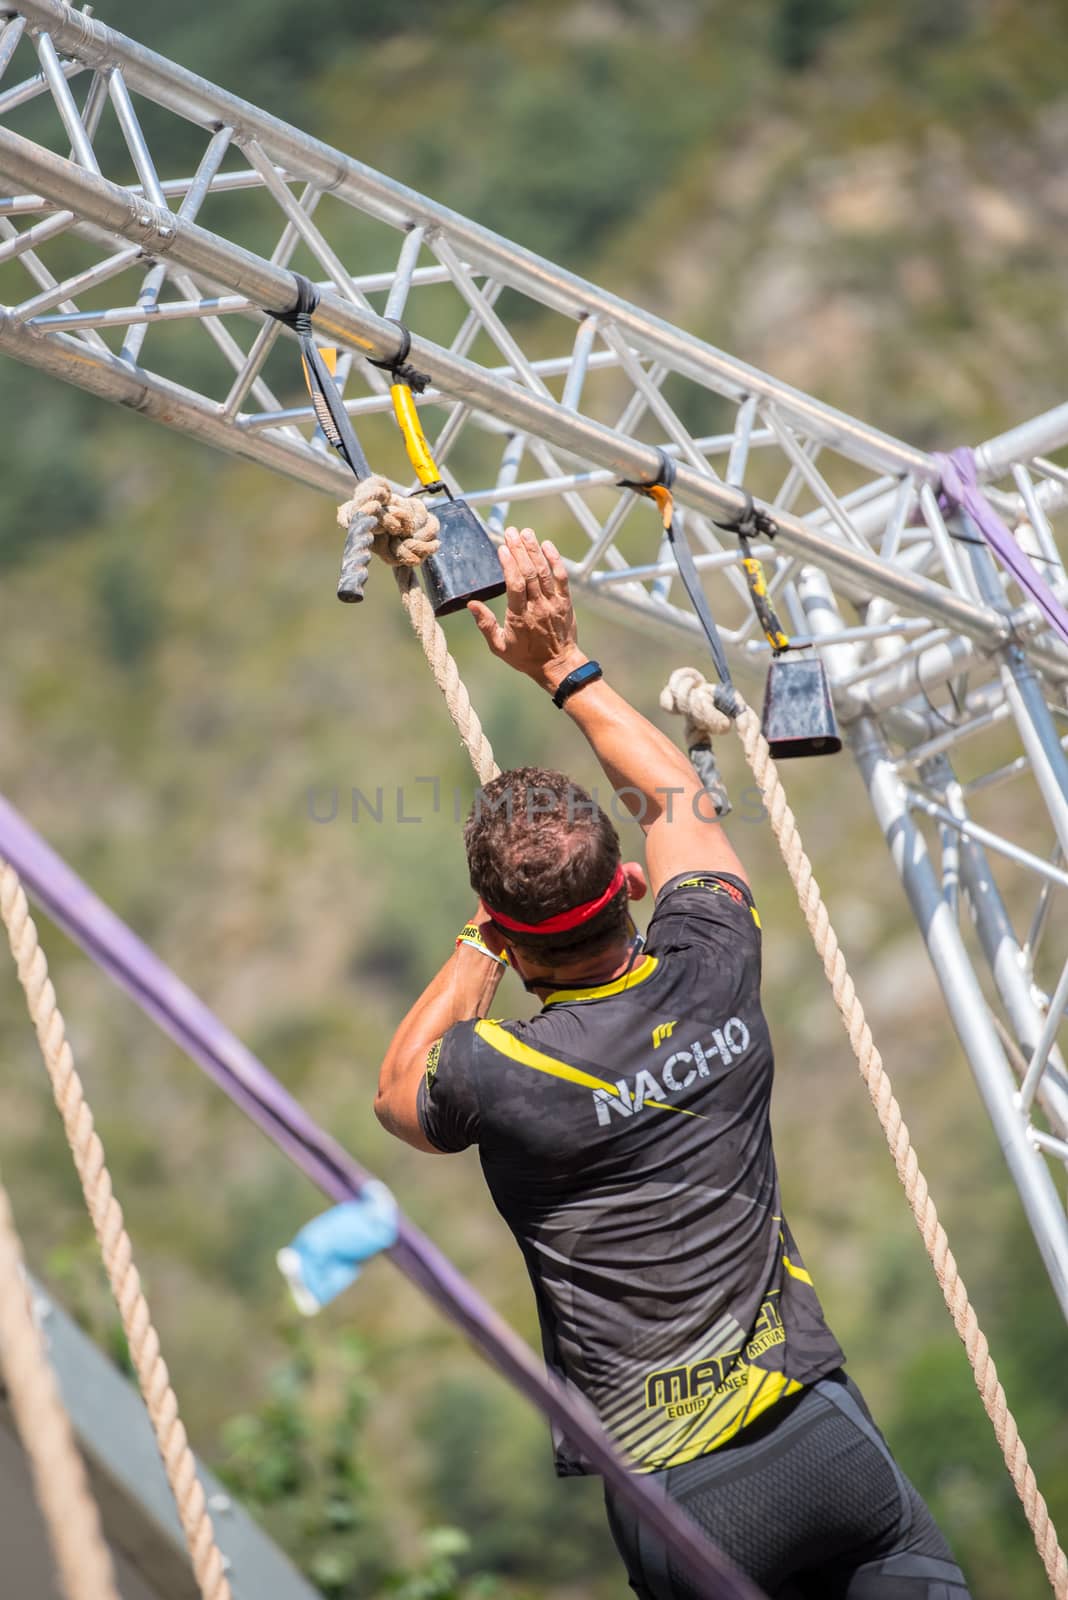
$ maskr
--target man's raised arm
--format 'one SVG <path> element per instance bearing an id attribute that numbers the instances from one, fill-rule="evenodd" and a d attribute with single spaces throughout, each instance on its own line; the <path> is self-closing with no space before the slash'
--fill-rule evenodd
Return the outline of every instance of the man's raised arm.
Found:
<path id="1" fill-rule="evenodd" d="M 676 874 L 691 871 L 728 872 L 748 882 L 741 863 L 725 833 L 711 813 L 711 804 L 690 761 L 666 735 L 630 705 L 601 678 L 568 695 L 563 708 L 586 736 L 612 787 L 645 831 L 647 868 L 654 894 Z M 552 542 L 539 543 L 532 530 L 508 529 L 499 553 L 507 587 L 507 612 L 502 624 L 482 602 L 472 601 L 468 605 L 492 653 L 552 694 L 589 658 L 580 650 L 566 567 Z"/>

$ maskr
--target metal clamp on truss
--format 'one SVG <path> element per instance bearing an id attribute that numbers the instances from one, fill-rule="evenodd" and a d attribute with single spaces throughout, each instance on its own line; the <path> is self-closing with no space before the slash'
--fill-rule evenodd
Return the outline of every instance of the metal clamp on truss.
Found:
<path id="1" fill-rule="evenodd" d="M 744 704 L 734 687 L 721 638 L 703 589 L 693 556 L 681 523 L 675 520 L 673 490 L 676 474 L 676 464 L 664 449 L 658 448 L 658 470 L 656 478 L 649 483 L 626 480 L 620 481 L 619 486 L 646 496 L 656 504 L 684 586 L 706 637 L 720 683 L 715 699 L 719 709 L 732 718 L 739 716 Z"/>
<path id="2" fill-rule="evenodd" d="M 422 428 L 413 393 L 422 393 L 432 379 L 407 362 L 411 347 L 411 331 L 396 318 L 390 318 L 401 330 L 402 340 L 397 353 L 391 360 L 372 360 L 372 364 L 391 373 L 392 381 L 390 391 L 395 417 L 403 438 L 408 458 L 421 486 L 418 492 L 445 496 L 430 506 L 440 526 L 441 549 L 422 563 L 424 580 L 436 618 L 464 608 L 470 599 L 486 600 L 503 594 L 505 587 L 497 554 L 481 520 L 465 500 L 454 497 L 444 481 Z"/>
<path id="3" fill-rule="evenodd" d="M 774 654 L 766 683 L 762 725 L 773 759 L 834 754 L 842 748 L 824 665 L 816 655 L 784 660 L 785 652 L 795 649 L 774 608 L 761 562 L 751 554 L 750 540 L 759 534 L 772 538 L 777 530 L 771 515 L 756 507 L 748 491 L 740 490 L 746 499 L 741 513 L 729 521 L 716 521 L 717 526 L 737 533 L 743 553 L 742 564 L 754 610 Z M 647 495 L 657 503 L 684 585 L 708 639 L 722 687 L 722 711 L 737 717 L 742 702 L 733 686 L 719 634 L 711 614 L 690 548 L 680 525 L 675 523 L 672 490 L 676 475 L 675 461 L 661 448 L 657 480 L 649 484 L 627 483 L 621 485 Z"/>
<path id="4" fill-rule="evenodd" d="M 371 476 L 371 470 L 340 395 L 327 360 L 317 347 L 313 338 L 311 318 L 320 300 L 319 290 L 310 280 L 298 273 L 293 273 L 298 292 L 297 305 L 288 311 L 269 313 L 274 319 L 292 330 L 298 337 L 305 380 L 319 425 L 327 440 L 346 463 L 358 481 Z"/>
<path id="5" fill-rule="evenodd" d="M 775 658 L 794 647 L 782 625 L 773 604 L 762 564 L 751 552 L 751 540 L 759 536 L 774 540 L 779 529 L 770 514 L 755 505 L 752 495 L 746 490 L 738 488 L 745 501 L 742 511 L 729 520 L 713 519 L 715 527 L 737 533 L 743 554 L 742 565 L 750 595 L 758 619 Z"/>

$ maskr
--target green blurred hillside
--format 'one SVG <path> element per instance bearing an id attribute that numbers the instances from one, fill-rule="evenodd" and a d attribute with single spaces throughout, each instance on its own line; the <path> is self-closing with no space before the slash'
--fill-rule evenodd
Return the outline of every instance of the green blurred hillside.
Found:
<path id="1" fill-rule="evenodd" d="M 1063 2 L 759 0 L 741 7 L 690 0 L 357 0 L 232 0 L 228 6 L 101 0 L 103 19 L 370 162 L 782 377 L 927 447 L 980 439 L 1064 398 L 1063 235 L 1068 216 L 1068 99 Z M 334 602 L 338 537 L 328 501 L 0 363 L 0 620 L 8 672 L 0 707 L 2 788 L 35 825 L 372 1170 L 499 1309 L 533 1341 L 534 1313 L 519 1256 L 484 1194 L 475 1157 L 430 1161 L 388 1140 L 370 1112 L 377 1062 L 397 1015 L 440 960 L 470 899 L 452 806 L 430 818 L 415 780 L 431 772 L 469 796 L 472 780 L 384 572 L 358 613 Z M 507 1600 L 609 1600 L 625 1592 L 592 1483 L 554 1483 L 544 1428 L 384 1262 L 317 1323 L 299 1330 L 284 1304 L 273 1253 L 322 1202 L 57 931 L 44 925 L 57 990 L 98 1118 L 193 1438 L 332 1596 L 492 1594 Z M 778 1145 L 790 1215 L 834 1326 L 891 1442 L 948 1530 L 980 1600 L 1037 1600 L 1047 1588 L 777 857 L 762 827 L 740 818 L 733 833 L 755 879 L 767 934 L 766 999 L 778 1047 Z M 856 775 L 845 760 L 789 775 L 806 840 L 1052 1512 L 1068 1525 L 1068 1380 L 1063 1327 Z M 32 1261 L 104 1342 L 119 1344 L 76 1187 L 12 974 L 0 1005 L 0 1159 Z M 594 781 L 587 750 L 550 707 L 488 660 L 465 617 L 449 634 L 502 765 L 537 759 Z M 680 649 L 588 616 L 582 640 L 649 714 Z M 386 794 L 385 822 L 347 817 L 351 788 Z M 316 823 L 308 797 L 341 791 L 338 819 Z M 398 784 L 423 822 L 390 821 Z M 736 792 L 747 780 L 733 750 L 725 760 Z"/>

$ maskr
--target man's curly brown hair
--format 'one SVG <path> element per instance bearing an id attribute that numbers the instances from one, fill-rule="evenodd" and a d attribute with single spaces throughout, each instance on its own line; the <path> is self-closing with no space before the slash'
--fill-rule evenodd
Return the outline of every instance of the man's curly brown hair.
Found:
<path id="1" fill-rule="evenodd" d="M 622 857 L 615 826 L 589 793 L 561 772 L 535 767 L 522 767 L 503 773 L 479 791 L 464 831 L 471 885 L 488 909 L 500 911 L 517 920 L 534 924 L 603 894 Z M 628 893 L 625 884 L 602 911 L 581 927 L 543 936 L 502 930 L 510 944 L 546 966 L 596 955 L 624 936 L 628 926 Z"/>

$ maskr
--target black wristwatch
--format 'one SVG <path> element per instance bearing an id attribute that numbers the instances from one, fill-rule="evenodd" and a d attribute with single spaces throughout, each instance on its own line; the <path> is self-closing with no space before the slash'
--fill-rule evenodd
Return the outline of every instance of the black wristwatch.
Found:
<path id="1" fill-rule="evenodd" d="M 558 708 L 562 708 L 570 696 L 587 685 L 602 678 L 603 674 L 600 664 L 594 660 L 588 660 L 568 674 L 560 683 L 552 697 L 553 704 Z"/>

